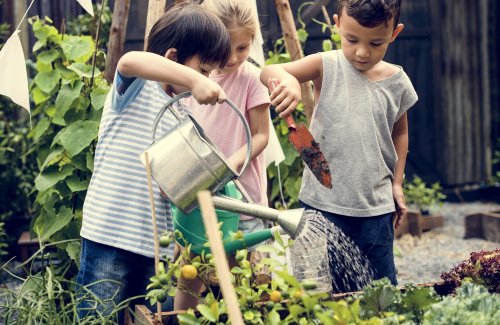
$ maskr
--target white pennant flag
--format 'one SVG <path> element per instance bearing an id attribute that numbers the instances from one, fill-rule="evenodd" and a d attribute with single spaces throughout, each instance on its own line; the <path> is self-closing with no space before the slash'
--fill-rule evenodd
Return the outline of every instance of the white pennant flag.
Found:
<path id="1" fill-rule="evenodd" d="M 11 98 L 13 102 L 23 107 L 30 113 L 30 108 L 29 93 L 27 73 L 25 60 L 22 46 L 18 35 L 20 31 L 16 30 L 13 34 L 7 41 L 0 52 L 0 94 Z"/>
<path id="2" fill-rule="evenodd" d="M 94 16 L 93 6 L 92 5 L 92 1 L 90 0 L 77 0 L 78 3 L 92 16 Z"/>

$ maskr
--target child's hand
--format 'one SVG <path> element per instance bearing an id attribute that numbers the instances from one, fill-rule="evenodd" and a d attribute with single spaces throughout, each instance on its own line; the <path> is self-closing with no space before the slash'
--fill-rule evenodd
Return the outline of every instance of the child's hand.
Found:
<path id="1" fill-rule="evenodd" d="M 287 82 L 280 82 L 276 79 L 269 79 L 268 83 L 268 87 L 271 92 L 270 97 L 272 106 L 274 106 L 280 117 L 284 118 L 291 114 L 295 109 L 301 99 L 301 92 L 300 85 L 297 80 L 291 80 Z"/>
<path id="2" fill-rule="evenodd" d="M 404 194 L 402 186 L 399 184 L 393 184 L 393 196 L 395 203 L 396 207 L 396 211 L 394 212 L 395 224 L 395 228 L 397 228 L 401 225 L 402 221 L 406 216 L 407 211 L 407 207 L 406 207 Z"/>
<path id="3" fill-rule="evenodd" d="M 191 90 L 193 96 L 199 104 L 209 104 L 213 105 L 217 103 L 221 103 L 225 101 L 227 97 L 221 87 L 215 82 L 203 76 L 201 76 L 193 86 Z"/>

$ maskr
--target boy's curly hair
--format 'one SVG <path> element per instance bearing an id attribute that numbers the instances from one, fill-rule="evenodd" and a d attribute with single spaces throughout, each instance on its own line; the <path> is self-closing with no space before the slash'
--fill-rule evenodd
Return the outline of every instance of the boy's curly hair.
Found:
<path id="1" fill-rule="evenodd" d="M 398 25 L 402 0 L 339 0 L 338 13 L 339 17 L 342 15 L 344 7 L 347 15 L 354 18 L 361 26 L 370 28 L 378 26 L 383 23 L 387 25 L 391 18 L 394 18 L 394 29 Z"/>

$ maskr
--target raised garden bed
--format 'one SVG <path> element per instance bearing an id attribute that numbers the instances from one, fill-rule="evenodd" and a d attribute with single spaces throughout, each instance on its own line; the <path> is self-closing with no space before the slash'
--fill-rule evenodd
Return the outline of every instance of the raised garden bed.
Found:
<path id="1" fill-rule="evenodd" d="M 425 215 L 421 214 L 419 211 L 413 210 L 409 210 L 406 217 L 403 221 L 399 228 L 395 229 L 395 237 L 397 238 L 405 234 L 409 233 L 413 236 L 421 236 L 422 232 L 428 231 L 435 228 L 443 227 L 444 223 L 443 215 L 439 214 Z"/>
<path id="2" fill-rule="evenodd" d="M 486 240 L 495 242 L 500 243 L 500 211 L 494 211 L 490 212 L 483 212 L 471 214 L 465 216 L 465 238 L 481 238 Z"/>

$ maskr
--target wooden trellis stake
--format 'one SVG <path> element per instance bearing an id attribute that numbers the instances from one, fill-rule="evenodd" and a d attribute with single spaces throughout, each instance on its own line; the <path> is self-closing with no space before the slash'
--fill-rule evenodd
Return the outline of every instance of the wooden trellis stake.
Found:
<path id="1" fill-rule="evenodd" d="M 216 273 L 218 278 L 223 296 L 227 306 L 229 319 L 232 325 L 242 325 L 244 324 L 236 293 L 234 287 L 231 282 L 231 274 L 220 234 L 217 225 L 217 217 L 210 192 L 205 190 L 198 192 L 197 196 L 211 251 L 214 257 Z"/>
<path id="2" fill-rule="evenodd" d="M 116 0 L 114 4 L 113 14 L 110 35 L 108 43 L 108 49 L 106 59 L 106 66 L 105 77 L 107 81 L 111 83 L 113 81 L 117 64 L 124 51 L 124 45 L 128 20 L 130 5 L 130 0 Z"/>
<path id="3" fill-rule="evenodd" d="M 165 11 L 166 0 L 149 0 L 148 7 L 146 26 L 145 30 L 144 43 L 144 50 L 146 50 L 147 44 L 147 40 L 149 33 L 151 29 L 154 24 Z"/>
<path id="4" fill-rule="evenodd" d="M 304 57 L 301 45 L 297 35 L 293 14 L 288 0 L 275 0 L 276 9 L 278 13 L 283 34 L 285 42 L 285 46 L 290 55 L 292 61 L 300 59 Z M 310 122 L 312 115 L 314 104 L 314 95 L 310 82 L 301 84 L 301 89 L 302 101 L 304 105 L 304 111 L 309 122 Z"/>

